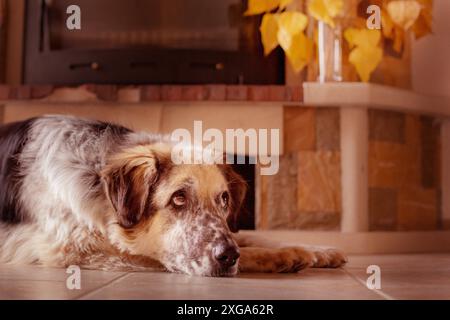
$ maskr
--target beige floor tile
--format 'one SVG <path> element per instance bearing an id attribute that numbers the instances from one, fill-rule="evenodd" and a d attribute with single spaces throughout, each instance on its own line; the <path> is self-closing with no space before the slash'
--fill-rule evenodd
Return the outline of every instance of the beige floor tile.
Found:
<path id="1" fill-rule="evenodd" d="M 194 277 L 176 274 L 160 273 L 137 273 L 131 274 L 106 287 L 87 295 L 82 299 L 211 299 L 380 299 L 381 297 L 367 289 L 341 270 L 323 270 L 316 269 L 302 272 L 298 274 L 243 274 L 233 278 L 216 278 Z"/>
<path id="2" fill-rule="evenodd" d="M 66 285 L 66 281 L 70 274 L 67 274 L 65 269 L 48 268 L 24 266 L 3 266 L 0 266 L 0 299 L 72 299 L 90 292 L 109 283 L 115 279 L 124 275 L 126 273 L 85 270 L 81 270 L 81 290 L 69 290 Z"/>
<path id="3" fill-rule="evenodd" d="M 365 284 L 369 275 L 366 272 L 366 268 L 370 265 L 379 265 L 381 272 L 381 289 L 382 293 L 394 299 L 450 299 L 450 255 L 440 254 L 426 254 L 421 255 L 396 255 L 374 256 L 365 256 L 351 257 L 349 264 L 346 270 Z"/>
<path id="4" fill-rule="evenodd" d="M 66 269 L 60 268 L 47 268 L 36 266 L 22 266 L 0 265 L 0 280 L 20 280 L 43 281 L 65 281 L 69 275 L 66 273 Z M 124 272 L 110 272 L 91 270 L 81 270 L 82 281 L 108 282 L 115 278 L 124 274 Z"/>
<path id="5" fill-rule="evenodd" d="M 396 254 L 394 255 L 386 255 L 352 256 L 349 260 L 349 262 L 346 266 L 347 269 L 356 268 L 365 268 L 370 265 L 374 264 L 384 268 L 407 268 L 409 271 L 411 268 L 418 269 L 426 269 L 433 270 L 437 268 L 450 270 L 450 254 Z"/>
<path id="6" fill-rule="evenodd" d="M 57 269 L 22 266 L 0 266 L 0 299 L 171 299 L 387 299 L 450 299 L 450 254 L 426 254 L 422 255 L 388 255 L 352 256 L 345 269 L 311 269 L 295 274 L 242 274 L 233 278 L 208 278 L 158 272 L 136 273 L 125 273 L 82 270 L 81 290 L 68 290 L 66 286 L 67 275 L 64 269 Z M 370 265 L 378 265 L 381 269 L 381 291 L 373 291 L 366 288 L 365 283 L 368 276 L 365 269 Z"/>

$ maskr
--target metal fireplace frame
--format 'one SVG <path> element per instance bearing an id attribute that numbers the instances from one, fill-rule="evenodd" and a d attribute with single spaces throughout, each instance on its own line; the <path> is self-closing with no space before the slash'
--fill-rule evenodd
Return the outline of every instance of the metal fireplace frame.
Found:
<path id="1" fill-rule="evenodd" d="M 160 49 L 117 49 L 95 50 L 76 49 L 66 50 L 50 50 L 49 40 L 48 9 L 45 0 L 26 0 L 24 57 L 23 82 L 29 84 L 75 85 L 85 83 L 112 84 L 189 84 L 212 83 L 235 84 L 284 84 L 284 57 L 281 50 L 276 50 L 269 57 L 264 57 L 261 49 L 261 54 L 253 54 L 241 52 L 202 50 Z"/>

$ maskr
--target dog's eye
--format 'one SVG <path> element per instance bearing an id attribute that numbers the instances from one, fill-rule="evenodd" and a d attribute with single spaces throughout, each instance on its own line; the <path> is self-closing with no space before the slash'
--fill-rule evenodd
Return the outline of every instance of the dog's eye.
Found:
<path id="1" fill-rule="evenodd" d="M 227 208 L 229 203 L 229 193 L 226 191 L 222 193 L 220 197 L 220 201 L 223 208 Z"/>
<path id="2" fill-rule="evenodd" d="M 187 199 L 186 201 L 186 196 L 184 191 L 176 191 L 172 196 L 171 201 L 174 206 L 179 208 L 185 206 Z"/>

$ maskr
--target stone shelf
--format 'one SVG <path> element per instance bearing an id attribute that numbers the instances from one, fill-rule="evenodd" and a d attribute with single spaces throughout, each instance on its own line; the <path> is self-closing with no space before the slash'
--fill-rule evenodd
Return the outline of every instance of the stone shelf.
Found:
<path id="1" fill-rule="evenodd" d="M 312 82 L 308 82 L 303 84 L 304 94 L 303 104 L 310 106 L 345 106 L 366 107 L 417 113 L 445 116 L 450 116 L 450 98 L 444 97 L 437 97 L 424 95 L 407 90 L 375 84 L 355 83 L 331 83 L 321 84 Z"/>

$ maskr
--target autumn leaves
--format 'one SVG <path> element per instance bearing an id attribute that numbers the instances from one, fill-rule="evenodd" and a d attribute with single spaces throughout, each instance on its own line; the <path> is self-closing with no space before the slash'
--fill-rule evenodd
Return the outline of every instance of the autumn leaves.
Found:
<path id="1" fill-rule="evenodd" d="M 304 32 L 308 24 L 308 18 L 306 14 L 296 11 L 285 10 L 285 8 L 295 0 L 249 0 L 248 5 L 248 9 L 244 15 L 253 15 L 264 14 L 260 28 L 265 55 L 269 54 L 279 45 L 284 51 L 294 70 L 299 73 L 312 59 L 314 51 L 314 44 L 313 40 L 307 37 Z M 314 18 L 322 20 L 334 26 L 333 18 L 341 12 L 343 7 L 343 0 L 310 0 L 308 4 L 308 11 Z M 273 11 L 279 9 L 274 13 Z"/>
<path id="2" fill-rule="evenodd" d="M 383 50 L 381 45 L 384 44 L 383 38 L 392 40 L 394 50 L 401 53 L 405 37 L 408 31 L 413 31 L 417 38 L 423 37 L 432 31 L 432 10 L 433 0 L 371 0 L 366 2 L 379 10 L 378 15 L 381 19 L 379 28 L 371 30 L 362 22 L 355 18 L 355 25 L 345 30 L 344 37 L 348 43 L 351 50 L 348 61 L 353 64 L 361 80 L 367 83 L 383 57 Z M 315 37 L 308 37 L 305 31 L 311 18 L 321 21 L 334 28 L 336 24 L 336 18 L 344 14 L 344 0 L 306 0 L 306 13 L 291 9 L 287 6 L 297 0 L 249 0 L 246 15 L 255 15 L 264 14 L 260 28 L 265 55 L 270 54 L 278 45 L 282 48 L 294 70 L 299 72 L 314 59 Z"/>
<path id="3" fill-rule="evenodd" d="M 416 40 L 431 33 L 432 31 L 432 14 L 433 0 L 393 1 L 387 1 L 385 0 L 381 2 L 382 8 L 382 28 L 383 36 L 394 41 L 393 47 L 397 52 L 401 52 L 402 49 L 405 32 L 411 31 L 415 34 Z"/>
<path id="4" fill-rule="evenodd" d="M 305 36 L 304 31 L 308 23 L 308 17 L 302 13 L 291 11 L 287 11 L 277 14 L 266 14 L 263 18 L 260 29 L 261 31 L 265 54 L 267 55 L 280 44 L 289 60 L 294 70 L 297 72 L 301 71 L 311 60 L 313 53 L 313 41 Z"/>
<path id="5" fill-rule="evenodd" d="M 316 19 L 324 22 L 333 27 L 335 26 L 334 19 L 337 16 L 342 13 L 344 6 L 343 0 L 313 0 L 308 2 L 308 10 L 310 15 Z"/>
<path id="6" fill-rule="evenodd" d="M 397 0 L 393 1 L 383 0 L 381 1 L 375 1 L 379 6 L 379 10 L 381 10 L 381 30 L 369 30 L 365 28 L 356 29 L 352 28 L 347 29 L 344 34 L 345 38 L 349 44 L 350 48 L 353 48 L 349 56 L 349 62 L 354 65 L 361 80 L 365 82 L 368 82 L 372 73 L 383 59 L 383 51 L 380 47 L 382 36 L 393 41 L 393 49 L 401 54 L 404 39 L 408 31 L 412 29 L 417 38 L 424 36 L 432 31 L 432 0 Z"/>
<path id="7" fill-rule="evenodd" d="M 379 46 L 381 38 L 381 34 L 379 30 L 373 30 L 350 28 L 345 31 L 344 36 L 348 42 L 350 47 L 354 49 L 349 54 L 349 62 L 354 65 L 359 76 L 362 81 L 368 82 L 372 73 L 381 61 L 383 56 L 383 51 Z"/>

